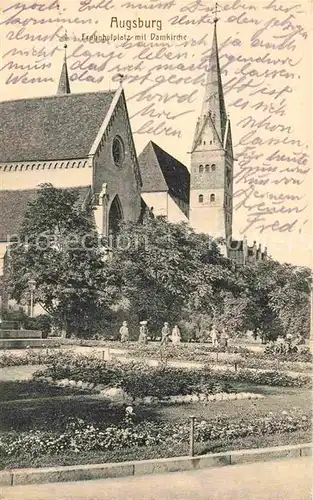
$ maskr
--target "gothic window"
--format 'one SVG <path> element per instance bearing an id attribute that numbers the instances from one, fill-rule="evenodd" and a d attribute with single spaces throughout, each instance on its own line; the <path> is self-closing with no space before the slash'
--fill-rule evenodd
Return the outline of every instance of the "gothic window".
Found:
<path id="1" fill-rule="evenodd" d="M 204 169 L 203 165 L 199 165 L 199 173 L 203 173 Z"/>
<path id="2" fill-rule="evenodd" d="M 207 164 L 205 166 L 205 171 L 206 173 L 210 172 L 210 166 L 211 165 Z"/>
<path id="3" fill-rule="evenodd" d="M 109 233 L 111 233 L 115 234 L 119 231 L 119 227 L 121 222 L 123 218 L 123 213 L 122 208 L 119 197 L 120 196 L 116 195 L 111 204 L 109 212 Z"/>
<path id="4" fill-rule="evenodd" d="M 211 194 L 210 196 L 210 200 L 211 204 L 213 202 L 215 202 L 215 194 Z"/>
<path id="5" fill-rule="evenodd" d="M 212 164 L 211 167 L 212 172 L 214 172 L 216 169 L 216 165 L 214 164 Z"/>
<path id="6" fill-rule="evenodd" d="M 203 199 L 204 199 L 202 194 L 200 194 L 198 198 L 199 203 L 203 203 Z"/>
<path id="7" fill-rule="evenodd" d="M 121 166 L 124 160 L 124 155 L 125 155 L 123 142 L 120 136 L 116 136 L 113 141 L 112 148 L 112 154 L 114 162 L 116 166 Z"/>

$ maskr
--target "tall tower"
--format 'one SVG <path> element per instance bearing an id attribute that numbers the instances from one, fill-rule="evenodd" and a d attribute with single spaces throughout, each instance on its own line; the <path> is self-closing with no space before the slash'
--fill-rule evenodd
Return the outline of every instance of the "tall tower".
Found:
<path id="1" fill-rule="evenodd" d="M 230 241 L 232 234 L 233 188 L 233 154 L 230 121 L 226 113 L 218 53 L 217 30 L 217 20 L 215 16 L 213 39 L 202 110 L 197 122 L 191 154 L 190 201 L 190 223 L 195 231 L 209 234 L 216 238 L 221 237 Z"/>

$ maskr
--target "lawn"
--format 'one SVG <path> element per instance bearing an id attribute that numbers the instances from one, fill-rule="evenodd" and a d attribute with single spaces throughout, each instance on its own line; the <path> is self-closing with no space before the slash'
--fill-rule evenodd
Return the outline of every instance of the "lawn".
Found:
<path id="1" fill-rule="evenodd" d="M 263 394 L 266 398 L 255 400 L 245 400 L 223 401 L 209 402 L 202 404 L 169 405 L 158 408 L 155 417 L 165 421 L 169 419 L 173 421 L 181 421 L 187 419 L 192 415 L 196 416 L 200 419 L 208 419 L 213 418 L 219 415 L 226 416 L 230 418 L 238 419 L 249 416 L 250 417 L 266 415 L 270 412 L 276 413 L 293 407 L 306 411 L 311 409 L 312 405 L 312 392 L 308 389 L 288 388 L 240 384 L 236 384 L 236 389 L 244 392 L 247 391 Z"/>
<path id="2" fill-rule="evenodd" d="M 43 369 L 43 365 L 25 365 L 21 366 L 12 366 L 1 368 L 0 373 L 0 381 L 15 381 L 28 380 L 32 379 L 33 373 L 39 369 Z"/>
<path id="3" fill-rule="evenodd" d="M 24 431 L 32 429 L 55 430 L 60 430 L 68 418 L 76 416 L 97 425 L 102 425 L 106 423 L 116 423 L 124 417 L 124 408 L 120 406 L 114 406 L 100 396 L 86 392 L 78 393 L 72 389 L 45 385 L 32 381 L 8 381 L 0 383 L 0 432 L 11 430 Z M 287 388 L 263 386 L 253 386 L 245 384 L 235 384 L 236 389 L 243 391 L 257 392 L 267 396 L 263 399 L 253 400 L 217 401 L 213 402 L 188 404 L 161 404 L 154 406 L 143 405 L 135 406 L 136 421 L 149 420 L 155 420 L 161 422 L 180 422 L 188 420 L 191 415 L 195 415 L 199 419 L 210 419 L 219 416 L 226 416 L 235 420 L 240 418 L 266 415 L 270 412 L 278 412 L 292 408 L 297 408 L 301 411 L 309 411 L 311 407 L 311 393 L 309 389 Z"/>
<path id="4" fill-rule="evenodd" d="M 70 388 L 51 386 L 31 380 L 31 375 L 39 367 L 33 366 L 20 366 L 3 369 L 0 384 L 0 432 L 37 430 L 61 432 L 69 418 L 75 416 L 100 427 L 120 422 L 125 414 L 125 406 L 115 406 L 95 394 L 78 392 Z M 233 383 L 238 391 L 264 394 L 265 399 L 255 400 L 240 400 L 185 404 L 162 404 L 151 406 L 142 404 L 134 407 L 136 423 L 148 420 L 159 422 L 160 429 L 165 423 L 178 423 L 188 422 L 191 415 L 196 416 L 197 421 L 213 419 L 220 416 L 233 421 L 265 416 L 272 412 L 276 414 L 292 408 L 296 411 L 309 413 L 311 409 L 312 394 L 309 389 L 277 387 L 238 383 Z M 2 467 L 34 467 L 58 465 L 124 461 L 129 460 L 168 457 L 188 454 L 188 443 L 178 443 L 171 446 L 160 444 L 152 446 L 125 448 L 118 450 L 81 452 L 77 454 L 68 451 L 57 455 L 40 455 L 35 458 L 23 455 L 16 458 L 0 457 Z M 311 431 L 300 430 L 295 432 L 271 434 L 262 436 L 250 436 L 238 439 L 213 440 L 209 442 L 196 443 L 195 452 L 199 454 L 237 449 L 303 443 L 311 441 Z"/>

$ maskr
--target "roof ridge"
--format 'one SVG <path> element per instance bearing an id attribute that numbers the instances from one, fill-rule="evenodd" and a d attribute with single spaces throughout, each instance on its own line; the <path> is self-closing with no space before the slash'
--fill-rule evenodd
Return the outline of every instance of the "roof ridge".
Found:
<path id="1" fill-rule="evenodd" d="M 25 192 L 36 191 L 42 188 L 41 187 L 39 184 L 38 187 L 31 188 L 27 189 L 2 189 L 1 188 L 0 193 L 11 192 L 21 192 L 21 191 Z M 60 187 L 55 189 L 65 189 L 69 190 L 76 189 L 91 187 L 91 184 L 86 184 L 84 185 L 77 186 L 71 187 Z M 54 185 L 53 187 L 55 187 Z"/>
<path id="2" fill-rule="evenodd" d="M 163 180 L 166 186 L 168 187 L 168 184 L 166 178 L 165 178 L 163 170 L 158 157 L 154 149 L 153 144 L 157 145 L 156 144 L 152 142 L 154 141 L 149 141 L 148 146 L 149 144 L 151 148 L 152 146 L 152 150 L 158 165 L 160 171 L 163 178 Z"/>
<path id="3" fill-rule="evenodd" d="M 0 99 L 0 104 L 11 102 L 26 101 L 44 99 L 51 99 L 55 98 L 58 99 L 67 98 L 75 96 L 87 95 L 96 94 L 113 94 L 117 91 L 115 90 L 109 90 L 105 91 L 84 92 L 80 92 L 67 94 L 40 96 L 30 97 L 23 97 L 15 99 L 1 100 Z"/>
<path id="4" fill-rule="evenodd" d="M 175 160 L 175 162 L 179 163 L 183 168 L 188 170 L 186 166 L 179 160 L 171 154 L 165 150 L 160 146 L 154 142 L 152 141 L 148 141 L 151 142 L 153 146 L 154 145 L 169 157 Z"/>

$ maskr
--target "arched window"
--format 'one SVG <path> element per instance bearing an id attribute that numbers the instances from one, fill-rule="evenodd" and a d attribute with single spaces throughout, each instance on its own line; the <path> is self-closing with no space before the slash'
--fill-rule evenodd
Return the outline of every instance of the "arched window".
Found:
<path id="1" fill-rule="evenodd" d="M 111 204 L 109 212 L 109 234 L 110 232 L 114 234 L 118 233 L 120 224 L 123 218 L 123 212 L 119 197 L 120 196 L 116 195 Z"/>
<path id="2" fill-rule="evenodd" d="M 203 196 L 201 193 L 198 198 L 199 203 L 203 203 Z"/>
<path id="3" fill-rule="evenodd" d="M 206 145 L 206 141 L 203 141 L 203 145 Z"/>
<path id="4" fill-rule="evenodd" d="M 203 165 L 199 165 L 199 173 L 203 173 L 204 169 Z"/>
<path id="5" fill-rule="evenodd" d="M 215 202 L 215 194 L 211 194 L 210 197 L 210 202 Z"/>
<path id="6" fill-rule="evenodd" d="M 210 140 L 210 145 L 212 145 L 212 140 Z"/>
<path id="7" fill-rule="evenodd" d="M 216 170 L 216 165 L 214 164 L 212 164 L 211 167 L 212 172 Z"/>
<path id="8" fill-rule="evenodd" d="M 205 166 L 205 171 L 206 173 L 210 172 L 210 166 L 211 165 L 207 164 Z"/>

